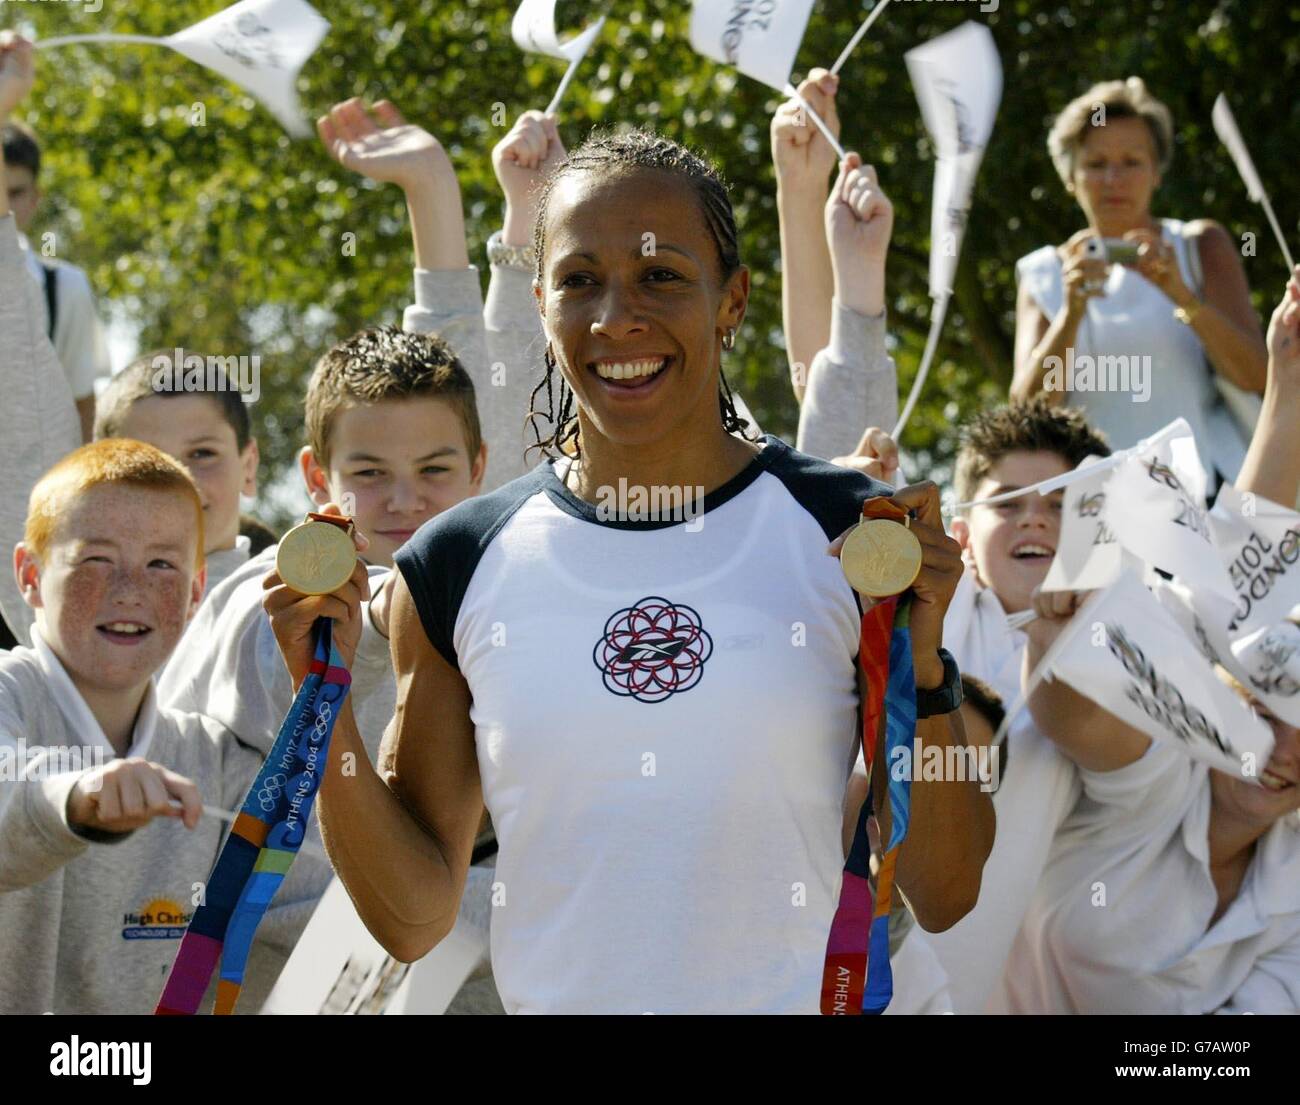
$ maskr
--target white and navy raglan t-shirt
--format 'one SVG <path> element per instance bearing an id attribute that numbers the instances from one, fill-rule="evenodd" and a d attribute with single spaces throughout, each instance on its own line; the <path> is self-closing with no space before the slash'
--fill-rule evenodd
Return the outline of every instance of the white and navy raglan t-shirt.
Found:
<path id="1" fill-rule="evenodd" d="M 428 522 L 395 556 L 431 642 L 468 682 L 484 796 L 500 842 L 491 942 L 495 979 L 507 1011 L 578 1013 L 817 1012 L 825 947 L 843 864 L 841 825 L 846 780 L 856 756 L 860 604 L 826 545 L 859 518 L 863 499 L 893 490 L 854 471 L 810 458 L 767 435 L 764 448 L 742 472 L 704 498 L 702 512 L 677 522 L 612 519 L 565 488 L 550 461 L 488 495 L 466 501 Z"/>

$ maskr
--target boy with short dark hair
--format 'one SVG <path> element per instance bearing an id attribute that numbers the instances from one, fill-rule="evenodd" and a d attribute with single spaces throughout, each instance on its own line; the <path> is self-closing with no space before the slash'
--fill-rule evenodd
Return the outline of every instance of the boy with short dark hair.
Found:
<path id="1" fill-rule="evenodd" d="M 240 497 L 256 495 L 260 451 L 252 432 L 249 402 L 220 364 L 187 350 L 160 350 L 141 356 L 113 377 L 97 399 L 94 438 L 124 437 L 150 442 L 185 465 L 199 488 L 204 504 L 208 566 L 208 594 L 250 557 L 249 543 L 240 534 Z M 201 378 L 183 373 L 186 363 L 199 360 L 205 365 Z"/>
<path id="2" fill-rule="evenodd" d="M 304 400 L 308 443 L 298 457 L 304 483 L 316 507 L 337 502 L 367 538 L 372 595 L 353 665 L 351 700 L 368 736 L 371 758 L 395 708 L 396 688 L 388 645 L 386 615 L 393 554 L 425 521 L 465 498 L 506 482 L 525 471 L 525 414 L 544 343 L 532 290 L 533 270 L 521 241 L 531 224 L 537 184 L 563 150 L 552 120 L 528 111 L 494 151 L 494 166 L 507 199 L 506 228 L 490 246 L 491 280 L 485 304 L 465 246 L 459 187 L 446 155 L 430 135 L 404 122 L 394 105 L 383 101 L 368 110 L 359 100 L 336 106 L 318 125 L 324 144 L 342 164 L 377 180 L 400 184 L 406 194 L 416 248 L 416 303 L 406 310 L 403 331 L 372 327 L 342 342 L 320 358 Z M 159 683 L 161 700 L 215 717 L 250 744 L 267 749 L 293 696 L 292 684 L 261 605 L 263 578 L 274 564 L 269 550 L 228 579 Z M 474 984 L 480 993 L 464 1011 L 501 1012 L 490 977 Z M 492 872 L 473 867 L 467 902 L 476 907 L 485 901 Z"/>

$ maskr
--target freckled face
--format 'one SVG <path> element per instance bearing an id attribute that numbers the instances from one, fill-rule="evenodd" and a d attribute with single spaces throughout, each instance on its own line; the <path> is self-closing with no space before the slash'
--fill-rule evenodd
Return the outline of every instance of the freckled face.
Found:
<path id="1" fill-rule="evenodd" d="M 605 175 L 580 173 L 561 179 L 548 202 L 544 264 L 540 293 L 545 328 L 563 375 L 576 395 L 584 417 L 601 437 L 628 446 L 690 435 L 717 418 L 718 375 L 722 334 L 741 322 L 748 293 L 748 273 L 743 268 L 723 282 L 716 243 L 690 184 L 674 174 L 651 169 Z"/>
<path id="2" fill-rule="evenodd" d="M 224 419 L 218 402 L 202 394 L 150 396 L 132 404 L 122 424 L 120 436 L 151 444 L 184 465 L 198 486 L 205 513 L 206 553 L 232 548 L 239 531 L 240 494 L 255 494 L 258 455 L 255 441 L 240 452 L 233 427 Z"/>
<path id="3" fill-rule="evenodd" d="M 43 636 L 79 686 L 113 693 L 139 687 L 168 659 L 202 596 L 202 577 L 195 572 L 196 520 L 193 503 L 181 493 L 102 484 L 75 498 L 57 527 L 38 577 L 37 617 Z"/>

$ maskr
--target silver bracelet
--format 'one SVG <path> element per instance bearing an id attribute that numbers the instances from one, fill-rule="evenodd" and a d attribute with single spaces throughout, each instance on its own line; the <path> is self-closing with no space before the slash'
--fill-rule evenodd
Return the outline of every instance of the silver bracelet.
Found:
<path id="1" fill-rule="evenodd" d="M 530 244 L 526 246 L 512 246 L 504 244 L 502 231 L 498 230 L 491 235 L 487 242 L 486 251 L 490 264 L 533 272 L 536 264 L 534 247 Z"/>

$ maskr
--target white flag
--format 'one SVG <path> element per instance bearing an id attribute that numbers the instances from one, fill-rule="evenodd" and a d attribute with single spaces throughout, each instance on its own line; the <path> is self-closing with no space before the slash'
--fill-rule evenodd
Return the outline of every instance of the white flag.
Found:
<path id="1" fill-rule="evenodd" d="M 78 43 L 120 43 L 165 45 L 236 83 L 258 98 L 292 135 L 303 137 L 311 132 L 302 116 L 296 89 L 297 75 L 330 26 L 305 0 L 243 0 L 186 29 L 167 37 L 98 33 L 61 36 L 36 42 L 38 50 Z"/>
<path id="2" fill-rule="evenodd" d="M 1233 616 L 1233 603 L 1201 590 L 1193 590 L 1181 584 L 1158 579 L 1153 581 L 1155 596 L 1209 662 L 1222 666 L 1261 702 L 1278 716 L 1294 724 L 1300 724 L 1300 684 L 1295 680 L 1300 671 L 1300 661 L 1291 645 L 1298 631 L 1288 623 L 1263 626 L 1243 636 L 1234 636 L 1228 628 Z"/>
<path id="3" fill-rule="evenodd" d="M 698 53 L 736 68 L 741 72 L 777 90 L 785 89 L 810 16 L 813 0 L 693 0 L 690 30 L 691 45 Z"/>
<path id="4" fill-rule="evenodd" d="M 1300 726 L 1300 627 L 1290 622 L 1284 622 L 1276 625 L 1263 627 L 1234 642 L 1232 646 L 1232 655 L 1243 676 L 1239 676 L 1246 687 L 1275 714 L 1293 726 Z"/>
<path id="5" fill-rule="evenodd" d="M 1287 243 L 1270 200 L 1224 95 L 1219 94 L 1212 111 L 1212 122 L 1217 133 L 1228 149 L 1246 186 L 1250 199 L 1263 207 L 1287 264 L 1288 271 L 1293 270 L 1295 266 Z"/>
<path id="6" fill-rule="evenodd" d="M 1002 67 L 992 35 L 983 24 L 968 22 L 907 52 L 905 57 L 925 124 L 935 147 L 937 159 L 932 205 L 930 291 L 933 299 L 951 292 L 976 174 L 992 131 L 1002 91 Z"/>
<path id="7" fill-rule="evenodd" d="M 1247 188 L 1249 198 L 1256 203 L 1261 202 L 1265 194 L 1263 184 L 1225 96 L 1221 93 L 1216 99 L 1212 112 L 1212 121 L 1215 131 L 1229 151 Z"/>
<path id="8" fill-rule="evenodd" d="M 320 1014 L 442 1014 L 462 985 L 487 953 L 487 933 L 459 915 L 452 932 L 420 961 L 409 965 L 392 959 L 366 928 L 340 880 L 331 879 L 261 1011 L 265 1014 L 315 1015 Z"/>
<path id="9" fill-rule="evenodd" d="M 513 17 L 511 32 L 515 43 L 526 52 L 545 54 L 572 62 L 583 57 L 605 23 L 604 15 L 569 41 L 561 43 L 555 23 L 556 0 L 522 0 Z"/>
<path id="10" fill-rule="evenodd" d="M 1173 574 L 1194 589 L 1203 589 L 1230 600 L 1235 592 L 1213 539 L 1205 506 L 1205 478 L 1188 424 L 1179 418 L 1119 464 L 1107 486 L 1107 520 L 1119 543 L 1149 564 Z"/>
<path id="11" fill-rule="evenodd" d="M 1126 572 L 1105 591 L 1096 593 L 1063 635 L 1065 642 L 1049 661 L 1052 673 L 1123 721 L 1157 740 L 1176 742 L 1193 757 L 1236 776 L 1250 775 L 1265 766 L 1273 746 L 1272 732 L 1231 688 L 1222 682 L 1187 633 L 1132 573 Z"/>
<path id="12" fill-rule="evenodd" d="M 1123 551 L 1106 519 L 1106 485 L 1114 473 L 1112 467 L 1102 467 L 1097 472 L 1069 484 L 1063 492 L 1060 528 L 1055 556 L 1041 587 L 1045 591 L 1088 591 L 1100 589 L 1114 582 L 1119 576 L 1123 563 Z M 1077 472 L 1095 466 L 1098 458 L 1089 457 L 1077 467 Z"/>
<path id="13" fill-rule="evenodd" d="M 295 84 L 299 72 L 320 42 L 330 25 L 304 0 L 244 0 L 168 38 L 164 41 L 183 55 L 211 69 L 248 90 L 263 103 L 291 134 L 303 137 L 311 132 L 302 116 Z"/>
<path id="14" fill-rule="evenodd" d="M 1300 605 L 1300 514 L 1252 493 L 1244 494 L 1226 482 L 1221 488 L 1208 518 L 1211 531 L 1234 588 L 1235 608 L 1226 629 L 1235 638 L 1246 632 L 1287 619 Z"/>

